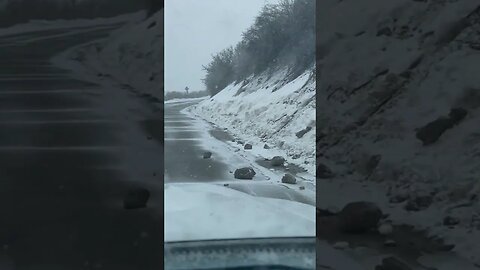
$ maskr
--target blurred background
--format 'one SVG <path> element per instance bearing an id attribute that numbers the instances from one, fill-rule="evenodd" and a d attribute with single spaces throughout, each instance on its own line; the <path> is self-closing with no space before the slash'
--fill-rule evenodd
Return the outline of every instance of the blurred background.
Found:
<path id="1" fill-rule="evenodd" d="M 110 17 L 121 14 L 133 12 L 142 10 L 146 10 L 148 15 L 152 14 L 163 7 L 163 0 L 0 0 L 0 27 L 4 27 L 16 24 L 23 23 L 33 20 L 44 20 L 67 19 L 87 18 Z"/>

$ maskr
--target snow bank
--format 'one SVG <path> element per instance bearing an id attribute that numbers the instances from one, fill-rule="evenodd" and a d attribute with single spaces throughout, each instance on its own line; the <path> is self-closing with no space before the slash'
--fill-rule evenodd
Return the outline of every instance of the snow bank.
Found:
<path id="1" fill-rule="evenodd" d="M 0 36 L 4 36 L 8 35 L 19 34 L 38 31 L 49 30 L 62 29 L 76 27 L 90 27 L 88 26 L 96 27 L 104 25 L 110 25 L 120 23 L 137 22 L 137 23 L 145 18 L 145 12 L 141 11 L 136 13 L 120 15 L 115 17 L 109 18 L 86 19 L 64 20 L 32 20 L 29 22 L 16 25 L 6 28 L 0 29 Z"/>
<path id="2" fill-rule="evenodd" d="M 288 80 L 288 70 L 278 70 L 274 72 L 270 71 L 258 76 L 252 76 L 241 82 L 230 84 L 212 98 L 205 100 L 194 106 L 187 108 L 189 112 L 217 125 L 222 128 L 226 128 L 229 132 L 243 141 L 253 145 L 253 152 L 261 154 L 265 143 L 282 151 L 288 161 L 299 165 L 313 174 L 315 170 L 315 81 L 315 70 L 311 68 L 293 80 Z M 309 127 L 312 128 L 300 138 L 296 137 L 296 133 Z"/>
<path id="3" fill-rule="evenodd" d="M 456 244 L 456 251 L 480 263 L 480 256 L 471 251 L 478 250 L 480 219 L 480 205 L 478 201 L 480 169 L 480 135 L 478 129 L 480 114 L 480 78 L 478 74 L 480 63 L 478 28 L 480 24 L 479 4 L 476 0 L 454 1 L 428 1 L 394 0 L 340 1 L 328 0 L 319 2 L 318 27 L 317 53 L 318 83 L 318 128 L 319 134 L 317 162 L 329 166 L 337 176 L 333 181 L 322 180 L 317 199 L 320 205 L 337 204 L 339 208 L 347 201 L 331 194 L 353 194 L 348 200 L 363 198 L 376 201 L 399 223 L 409 223 L 446 237 L 447 241 Z M 468 111 L 466 118 L 459 124 L 446 132 L 433 145 L 425 146 L 416 137 L 416 130 L 439 117 L 448 115 L 450 110 L 458 106 Z M 406 211 L 403 206 L 421 195 L 432 199 L 432 206 L 416 211 Z M 458 217 L 461 223 L 453 229 L 442 225 L 443 218 L 448 215 Z M 406 195 L 407 202 L 393 204 L 388 201 Z M 373 193 L 386 196 L 371 197 Z"/>
<path id="4" fill-rule="evenodd" d="M 235 190 L 212 184 L 165 184 L 165 198 L 164 215 L 169 217 L 165 220 L 164 234 L 166 242 L 172 241 L 249 238 L 270 237 L 315 236 L 315 206 L 284 200 L 255 197 Z"/>

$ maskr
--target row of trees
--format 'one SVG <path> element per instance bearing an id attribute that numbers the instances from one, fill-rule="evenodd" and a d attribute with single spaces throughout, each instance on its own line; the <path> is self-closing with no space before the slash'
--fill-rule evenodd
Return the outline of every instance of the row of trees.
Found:
<path id="1" fill-rule="evenodd" d="M 164 97 L 166 101 L 167 100 L 176 99 L 191 98 L 195 98 L 208 96 L 210 94 L 206 91 L 201 91 L 187 92 L 173 91 L 169 91 L 171 92 L 166 92 Z"/>
<path id="2" fill-rule="evenodd" d="M 315 0 L 284 0 L 277 4 L 266 5 L 256 18 L 254 24 L 242 34 L 242 39 L 236 46 L 228 48 L 214 55 L 210 63 L 202 68 L 207 72 L 203 81 L 207 89 L 213 96 L 230 83 L 242 80 L 251 75 L 259 73 L 274 65 L 287 65 L 293 67 L 297 73 L 305 70 L 315 60 Z"/>
<path id="3" fill-rule="evenodd" d="M 140 10 L 147 9 L 148 13 L 151 14 L 163 7 L 164 0 L 8 0 L 4 7 L 0 12 L 0 27 L 3 27 L 15 24 L 27 22 L 33 19 L 47 19 L 45 20 L 60 19 L 89 18 L 108 17 Z"/>

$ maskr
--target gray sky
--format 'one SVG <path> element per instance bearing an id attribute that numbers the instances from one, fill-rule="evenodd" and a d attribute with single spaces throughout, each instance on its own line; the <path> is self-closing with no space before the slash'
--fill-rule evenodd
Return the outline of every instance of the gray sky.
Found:
<path id="1" fill-rule="evenodd" d="M 187 85 L 192 91 L 205 89 L 201 80 L 205 75 L 201 65 L 208 65 L 212 55 L 229 46 L 234 45 L 241 40 L 241 34 L 251 25 L 263 6 L 267 3 L 277 3 L 281 0 L 165 0 L 165 91 L 182 91 Z"/>

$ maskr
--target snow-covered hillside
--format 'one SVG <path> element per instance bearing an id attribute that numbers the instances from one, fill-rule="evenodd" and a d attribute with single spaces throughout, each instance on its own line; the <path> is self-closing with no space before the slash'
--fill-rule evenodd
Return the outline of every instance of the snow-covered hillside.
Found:
<path id="1" fill-rule="evenodd" d="M 480 263 L 480 256 L 471 250 L 477 250 L 480 237 L 480 129 L 480 79 L 478 72 L 480 65 L 480 3 L 476 0 L 451 1 L 371 0 L 360 1 L 350 0 L 342 1 L 326 0 L 319 2 L 317 49 L 318 89 L 318 164 L 325 164 L 336 176 L 334 180 L 320 179 L 317 200 L 323 208 L 329 205 L 343 206 L 348 200 L 361 199 L 377 201 L 396 223 L 409 223 L 446 237 L 447 241 L 456 245 L 456 251 Z M 447 216 L 459 221 L 455 226 L 443 225 Z M 332 192 L 353 195 L 343 199 L 331 196 Z M 372 194 L 388 194 L 384 196 L 372 197 Z"/>
<path id="2" fill-rule="evenodd" d="M 18 24 L 5 28 L 0 28 L 0 36 L 16 35 L 28 32 L 62 29 L 80 27 L 93 27 L 108 26 L 116 24 L 134 23 L 138 23 L 144 20 L 145 14 L 144 10 L 139 12 L 127 14 L 119 15 L 115 17 L 108 18 L 86 19 L 62 20 L 64 19 L 54 20 L 32 20 L 27 23 Z"/>
<path id="3" fill-rule="evenodd" d="M 74 60 L 69 63 L 63 64 L 67 67 L 72 68 L 72 63 L 82 63 L 78 67 L 90 75 L 99 77 L 95 79 L 101 79 L 107 76 L 122 84 L 128 85 L 140 92 L 154 96 L 163 101 L 163 9 L 147 19 L 140 22 L 134 22 L 124 27 L 113 32 L 110 37 L 104 40 L 100 40 L 87 45 L 82 45 L 67 52 L 60 58 Z"/>
<path id="4" fill-rule="evenodd" d="M 252 76 L 241 82 L 230 84 L 213 97 L 189 108 L 188 111 L 201 117 L 221 127 L 226 129 L 240 140 L 253 145 L 253 151 L 261 155 L 261 151 L 255 151 L 263 148 L 265 144 L 283 151 L 288 161 L 301 166 L 313 174 L 315 170 L 315 149 L 314 145 L 315 139 L 315 72 L 312 67 L 293 80 L 288 79 L 288 69 L 282 69 L 270 70 L 258 76 Z"/>

